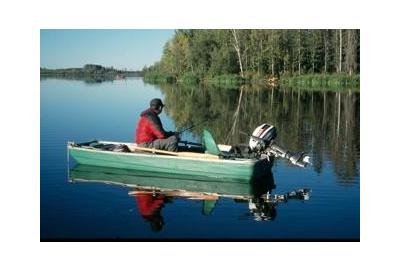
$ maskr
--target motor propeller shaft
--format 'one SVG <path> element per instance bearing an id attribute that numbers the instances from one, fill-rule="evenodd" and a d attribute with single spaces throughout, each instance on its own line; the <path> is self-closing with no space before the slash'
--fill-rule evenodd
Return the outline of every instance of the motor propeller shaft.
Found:
<path id="1" fill-rule="evenodd" d="M 267 151 L 272 154 L 278 157 L 283 158 L 288 160 L 294 165 L 302 167 L 306 167 L 306 166 L 311 164 L 310 159 L 310 158 L 307 154 L 303 152 L 293 153 L 274 143 L 273 143 L 268 147 Z"/>

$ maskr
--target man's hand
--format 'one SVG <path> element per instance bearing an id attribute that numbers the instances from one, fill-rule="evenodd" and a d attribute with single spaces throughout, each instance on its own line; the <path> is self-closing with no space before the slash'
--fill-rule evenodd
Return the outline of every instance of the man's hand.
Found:
<path id="1" fill-rule="evenodd" d="M 167 137 L 174 136 L 176 136 L 179 141 L 180 139 L 180 133 L 178 132 L 169 131 L 168 133 L 167 131 Z"/>
<path id="2" fill-rule="evenodd" d="M 178 132 L 173 132 L 173 135 L 176 136 L 176 137 L 179 142 L 180 138 L 180 133 Z"/>

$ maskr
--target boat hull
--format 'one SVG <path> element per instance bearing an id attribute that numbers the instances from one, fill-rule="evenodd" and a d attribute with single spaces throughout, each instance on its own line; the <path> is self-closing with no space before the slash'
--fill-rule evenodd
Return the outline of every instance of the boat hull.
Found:
<path id="1" fill-rule="evenodd" d="M 116 152 L 85 148 L 68 145 L 69 155 L 80 164 L 105 167 L 143 171 L 193 176 L 208 177 L 219 179 L 223 181 L 248 182 L 258 177 L 271 168 L 272 163 L 265 160 L 247 159 L 218 159 L 214 160 L 197 158 L 192 158 L 153 154 L 130 153 Z"/>
<path id="2" fill-rule="evenodd" d="M 103 167 L 84 165 L 78 164 L 69 171 L 70 181 L 79 182 L 95 182 L 120 185 L 124 186 L 154 190 L 183 190 L 191 192 L 208 193 L 217 194 L 221 196 L 234 197 L 242 196 L 243 197 L 250 197 L 256 194 L 264 194 L 273 189 L 275 185 L 272 174 L 270 171 L 264 177 L 255 183 L 242 183 L 226 181 L 223 182 L 208 178 L 196 176 L 186 176 L 174 174 L 158 173 Z"/>

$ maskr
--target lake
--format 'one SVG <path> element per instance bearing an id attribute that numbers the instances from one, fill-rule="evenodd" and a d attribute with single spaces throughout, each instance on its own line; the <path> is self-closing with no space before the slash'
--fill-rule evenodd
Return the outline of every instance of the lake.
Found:
<path id="1" fill-rule="evenodd" d="M 360 241 L 360 93 L 348 90 L 335 92 L 323 91 L 301 91 L 294 89 L 269 89 L 256 86 L 244 86 L 240 88 L 231 88 L 212 86 L 155 85 L 146 83 L 140 78 L 109 81 L 92 81 L 43 78 L 40 82 L 41 89 L 40 138 L 40 231 L 42 240 L 207 240 L 300 241 L 305 240 Z M 301 168 L 289 164 L 283 160 L 277 160 L 265 178 L 255 186 L 228 186 L 211 182 L 201 187 L 192 181 L 167 178 L 156 174 L 140 174 L 105 168 L 78 165 L 72 160 L 67 159 L 66 145 L 68 141 L 83 142 L 95 139 L 132 142 L 140 112 L 147 108 L 150 100 L 156 97 L 162 98 L 166 106 L 160 117 L 166 130 L 180 130 L 194 125 L 193 129 L 183 134 L 181 139 L 200 142 L 203 128 L 208 128 L 218 143 L 231 144 L 245 143 L 249 140 L 243 133 L 251 133 L 261 123 L 270 123 L 278 128 L 277 143 L 293 151 L 306 151 L 311 156 L 312 166 Z M 311 189 L 307 197 L 291 197 L 285 201 L 267 202 L 261 200 L 260 194 L 283 195 L 301 189 Z M 141 183 L 142 188 L 117 184 L 123 182 Z M 169 185 L 170 191 L 157 189 L 158 185 Z M 258 194 L 254 199 L 248 199 L 248 195 Z M 145 212 L 154 209 L 151 214 Z"/>

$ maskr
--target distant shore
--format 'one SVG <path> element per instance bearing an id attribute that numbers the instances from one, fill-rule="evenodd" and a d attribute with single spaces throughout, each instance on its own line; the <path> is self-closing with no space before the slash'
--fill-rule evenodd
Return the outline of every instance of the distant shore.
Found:
<path id="1" fill-rule="evenodd" d="M 104 67 L 100 65 L 88 64 L 81 68 L 73 68 L 51 69 L 40 67 L 40 75 L 43 76 L 67 77 L 76 77 L 80 78 L 89 77 L 101 77 L 112 78 L 135 77 L 139 77 L 143 75 L 141 71 L 137 71 L 119 70 L 112 67 Z"/>

